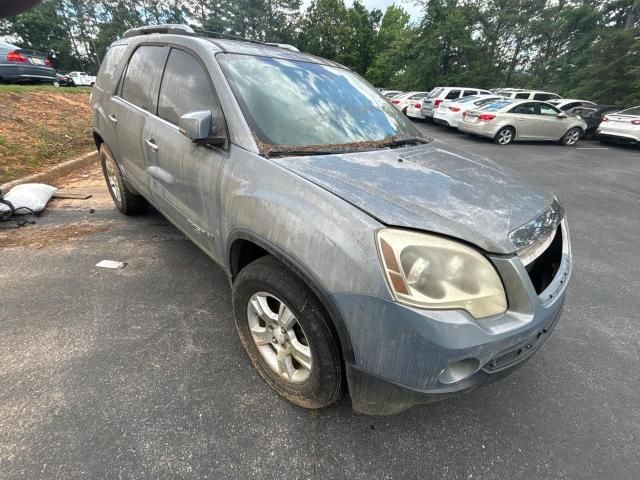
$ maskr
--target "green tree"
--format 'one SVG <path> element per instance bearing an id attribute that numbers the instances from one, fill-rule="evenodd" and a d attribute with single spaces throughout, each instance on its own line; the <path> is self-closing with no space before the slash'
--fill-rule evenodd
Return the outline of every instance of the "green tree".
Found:
<path id="1" fill-rule="evenodd" d="M 375 85 L 391 88 L 400 88 L 403 83 L 403 74 L 409 61 L 411 61 L 412 43 L 415 39 L 415 31 L 409 26 L 410 16 L 404 9 L 393 4 L 386 9 L 380 24 L 375 41 L 376 52 L 373 60 L 366 71 L 366 78 Z"/>

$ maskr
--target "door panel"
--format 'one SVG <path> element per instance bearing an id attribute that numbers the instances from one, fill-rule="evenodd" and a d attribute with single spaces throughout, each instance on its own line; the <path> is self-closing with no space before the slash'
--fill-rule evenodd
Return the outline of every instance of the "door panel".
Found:
<path id="1" fill-rule="evenodd" d="M 219 215 L 218 192 L 219 180 L 225 156 L 220 150 L 200 144 L 196 144 L 179 132 L 177 127 L 155 116 L 149 116 L 145 123 L 143 138 L 148 167 L 147 171 L 150 179 L 151 198 L 157 206 L 179 226 L 190 234 L 196 243 L 208 251 L 213 251 L 213 239 L 218 236 Z"/>
<path id="2" fill-rule="evenodd" d="M 148 113 L 141 109 L 117 97 L 112 97 L 109 103 L 107 121 L 113 125 L 117 141 L 115 153 L 127 181 L 142 194 L 149 194 L 149 184 L 146 172 L 146 162 L 142 144 L 142 133 Z"/>

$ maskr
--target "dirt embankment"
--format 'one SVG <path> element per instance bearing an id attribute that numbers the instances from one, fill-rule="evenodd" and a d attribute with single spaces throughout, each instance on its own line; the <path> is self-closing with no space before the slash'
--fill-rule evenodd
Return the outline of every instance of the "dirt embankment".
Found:
<path id="1" fill-rule="evenodd" d="M 35 88 L 12 86 L 11 90 L 0 88 L 0 184 L 4 183 L 16 178 L 37 172 L 54 164 L 71 159 L 94 148 L 90 125 L 89 89 L 54 89 L 49 87 Z"/>

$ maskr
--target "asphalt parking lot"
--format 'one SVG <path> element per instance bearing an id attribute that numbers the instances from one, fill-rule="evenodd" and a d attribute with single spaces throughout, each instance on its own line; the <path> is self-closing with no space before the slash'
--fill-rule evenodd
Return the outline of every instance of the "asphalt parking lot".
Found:
<path id="1" fill-rule="evenodd" d="M 506 379 L 459 398 L 415 408 L 394 417 L 369 417 L 353 413 L 347 400 L 320 412 L 305 411 L 277 397 L 252 369 L 234 329 L 228 284 L 220 269 L 157 213 L 127 219 L 114 211 L 97 167 L 65 180 L 67 190 L 94 194 L 90 200 L 55 200 L 37 225 L 14 231 L 0 231 L 0 299 L 0 478 L 188 478 L 509 479 L 637 479 L 640 468 L 640 350 L 638 261 L 640 254 L 640 148 L 608 146 L 583 141 L 576 147 L 528 143 L 502 147 L 422 122 L 418 127 L 442 144 L 480 153 L 555 191 L 568 212 L 576 267 L 563 316 L 552 337 L 529 363 Z M 104 258 L 128 263 L 120 270 L 98 269 L 94 265 Z"/>

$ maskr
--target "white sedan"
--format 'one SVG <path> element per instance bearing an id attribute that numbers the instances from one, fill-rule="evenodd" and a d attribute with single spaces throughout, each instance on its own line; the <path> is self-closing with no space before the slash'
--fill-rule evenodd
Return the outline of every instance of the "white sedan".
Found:
<path id="1" fill-rule="evenodd" d="M 600 141 L 614 140 L 623 141 L 628 141 L 640 143 L 640 106 L 636 106 L 616 113 L 605 115 L 597 130 Z"/>
<path id="2" fill-rule="evenodd" d="M 461 120 L 463 113 L 504 98 L 498 95 L 474 95 L 446 102 L 440 105 L 438 109 L 434 110 L 433 122 L 450 127 L 456 128 Z"/>
<path id="3" fill-rule="evenodd" d="M 408 108 L 410 104 L 420 100 L 426 96 L 428 92 L 422 92 L 415 91 L 411 92 L 407 92 L 397 95 L 391 99 L 391 103 L 397 108 L 401 111 L 406 114 Z"/>

